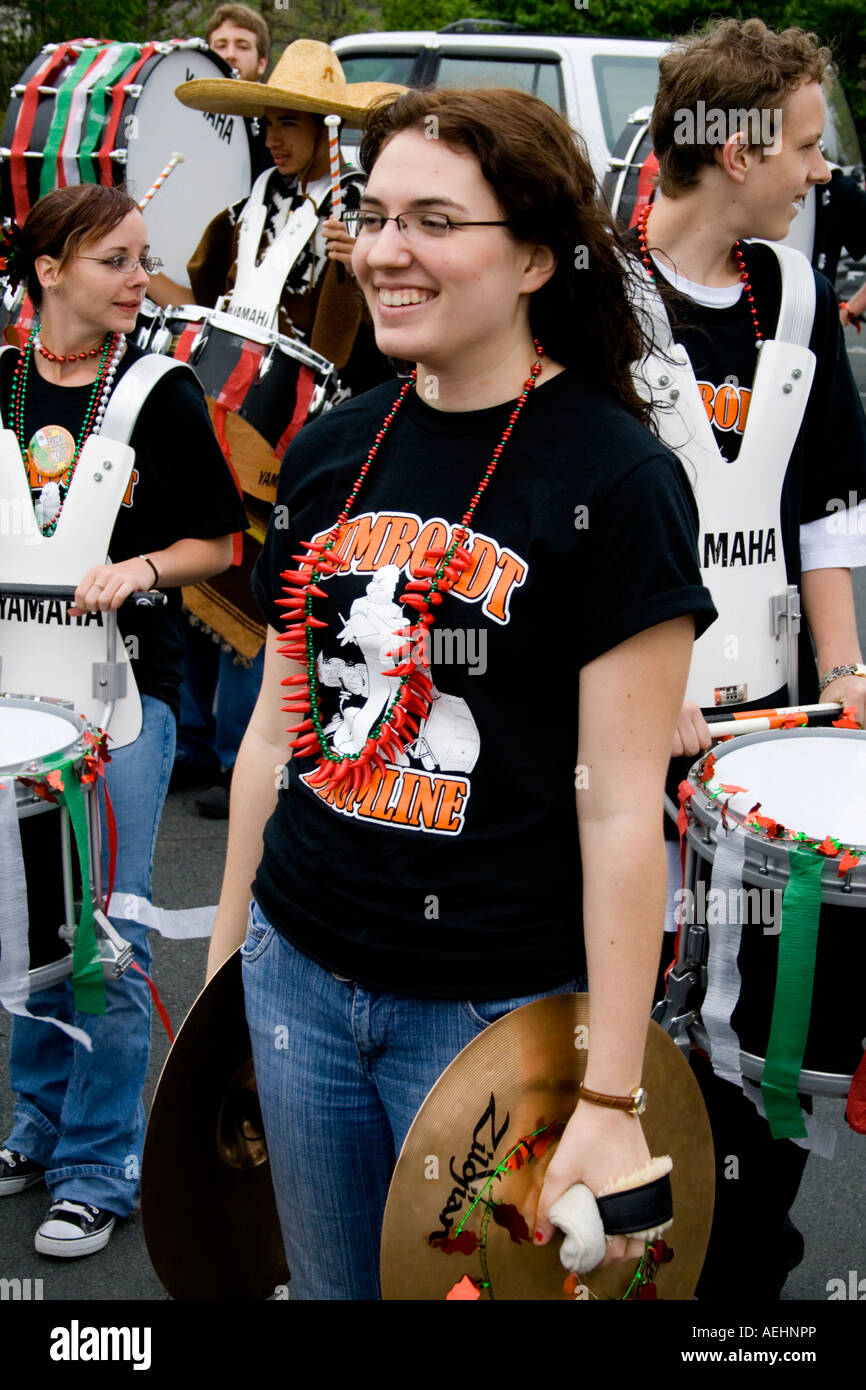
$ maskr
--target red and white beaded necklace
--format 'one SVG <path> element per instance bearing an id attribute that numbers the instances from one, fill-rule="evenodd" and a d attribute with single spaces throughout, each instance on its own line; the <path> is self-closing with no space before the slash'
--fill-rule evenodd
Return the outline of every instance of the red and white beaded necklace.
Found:
<path id="1" fill-rule="evenodd" d="M 305 674 L 289 676 L 281 683 L 289 688 L 283 711 L 303 715 L 302 721 L 287 731 L 296 736 L 290 745 L 297 759 L 317 755 L 318 769 L 307 781 L 311 787 L 322 788 L 348 779 L 355 794 L 367 787 L 375 770 L 385 772 L 385 759 L 398 757 L 417 736 L 419 721 L 427 717 L 432 699 L 429 653 L 429 630 L 436 618 L 431 609 L 441 604 L 443 595 L 456 583 L 473 560 L 465 546 L 473 516 L 490 481 L 526 401 L 542 369 L 543 347 L 535 340 L 536 359 L 488 465 L 448 546 L 427 548 L 423 563 L 397 600 L 416 611 L 418 617 L 395 633 L 401 642 L 389 654 L 398 664 L 382 673 L 399 680 L 395 694 L 359 752 L 342 755 L 331 750 L 324 732 L 316 675 L 315 632 L 328 624 L 312 615 L 314 599 L 327 597 L 317 581 L 338 571 L 343 562 L 335 551 L 355 500 L 392 423 L 418 376 L 414 370 L 386 415 L 331 532 L 323 542 L 303 542 L 304 555 L 293 555 L 299 569 L 282 572 L 286 597 L 276 601 L 285 611 L 287 629 L 280 653 L 305 665 Z"/>
<path id="2" fill-rule="evenodd" d="M 743 284 L 752 319 L 758 348 L 762 345 L 763 338 L 755 306 L 755 299 L 739 240 L 734 243 L 732 250 L 737 262 L 740 280 Z M 657 283 L 656 275 L 647 244 L 647 225 L 652 205 L 648 204 L 641 212 L 637 225 L 639 247 L 642 261 L 653 281 Z"/>

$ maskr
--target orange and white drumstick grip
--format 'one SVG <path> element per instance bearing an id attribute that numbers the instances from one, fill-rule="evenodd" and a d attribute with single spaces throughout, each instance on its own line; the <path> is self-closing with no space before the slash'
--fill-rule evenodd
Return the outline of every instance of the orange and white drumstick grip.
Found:
<path id="1" fill-rule="evenodd" d="M 140 210 L 144 208 L 168 177 L 176 166 L 184 160 L 184 156 L 179 151 L 172 154 L 168 163 L 151 186 L 138 205 Z"/>
<path id="2" fill-rule="evenodd" d="M 746 711 L 734 714 L 727 719 L 711 716 L 707 720 L 714 739 L 788 727 L 804 727 L 810 724 L 812 716 L 819 714 L 829 718 L 838 718 L 842 712 L 842 705 L 826 703 L 768 710 Z"/>
<path id="3" fill-rule="evenodd" d="M 331 114 L 325 117 L 325 124 L 328 129 L 331 188 L 331 217 L 340 221 L 342 214 L 342 194 L 340 180 L 340 164 L 339 127 L 342 119 L 337 115 Z"/>

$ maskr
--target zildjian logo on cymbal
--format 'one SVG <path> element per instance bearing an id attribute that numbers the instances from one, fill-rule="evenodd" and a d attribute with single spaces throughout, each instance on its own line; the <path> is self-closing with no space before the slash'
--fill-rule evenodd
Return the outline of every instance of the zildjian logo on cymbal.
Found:
<path id="1" fill-rule="evenodd" d="M 474 1197 L 476 1184 L 491 1177 L 495 1168 L 491 1166 L 498 1146 L 508 1128 L 511 1115 L 507 1113 L 500 1129 L 496 1129 L 495 1096 L 491 1093 L 489 1103 L 473 1129 L 473 1140 L 460 1172 L 455 1171 L 456 1156 L 451 1157 L 449 1170 L 456 1183 L 439 1215 L 440 1228 L 431 1233 L 428 1239 L 431 1244 L 446 1239 L 453 1224 L 453 1214 L 458 1213 L 468 1197 Z M 482 1140 L 484 1128 L 489 1125 L 489 1136 Z"/>

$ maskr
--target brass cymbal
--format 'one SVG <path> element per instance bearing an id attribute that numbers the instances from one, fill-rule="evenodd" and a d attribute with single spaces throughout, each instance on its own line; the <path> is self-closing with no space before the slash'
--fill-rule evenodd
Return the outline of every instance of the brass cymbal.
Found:
<path id="1" fill-rule="evenodd" d="M 487 1028 L 457 1056 L 430 1091 L 408 1134 L 395 1169 L 386 1206 L 381 1251 L 382 1290 L 384 1299 L 443 1300 L 449 1296 L 501 1300 L 622 1299 L 639 1272 L 639 1261 L 626 1261 L 569 1281 L 559 1259 L 559 1238 L 539 1249 L 531 1241 L 538 1195 L 558 1134 L 574 1109 L 587 1058 L 589 1014 L 588 995 L 556 995 L 519 1008 Z M 642 1078 L 650 1099 L 641 1123 L 652 1155 L 671 1154 L 674 1223 L 656 1248 L 641 1296 L 680 1301 L 692 1297 L 705 1256 L 713 1211 L 714 1161 L 710 1127 L 699 1088 L 681 1051 L 656 1023 L 649 1023 Z"/>
<path id="2" fill-rule="evenodd" d="M 240 954 L 235 952 L 198 996 L 177 1035 L 160 1076 L 148 1124 L 143 1153 L 141 1203 L 144 1234 L 154 1269 L 167 1291 L 178 1300 L 267 1299 L 288 1277 L 254 1078 L 251 1046 L 244 1009 Z"/>

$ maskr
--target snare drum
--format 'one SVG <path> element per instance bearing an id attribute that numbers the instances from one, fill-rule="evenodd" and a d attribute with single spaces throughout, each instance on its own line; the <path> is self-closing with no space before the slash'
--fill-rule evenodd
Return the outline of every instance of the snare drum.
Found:
<path id="1" fill-rule="evenodd" d="M 790 954 L 795 935 L 792 857 L 801 856 L 795 877 L 806 871 L 819 902 L 810 1016 L 796 1089 L 811 1094 L 845 1095 L 866 1046 L 866 794 L 866 731 L 804 728 L 738 737 L 722 745 L 690 770 L 685 888 L 677 967 L 692 969 L 707 989 L 701 1005 L 713 1052 L 713 1027 L 707 1017 L 710 998 L 735 1003 L 729 1021 L 739 1039 L 742 1075 L 759 1081 L 764 1073 L 772 1021 L 787 1018 L 794 1006 L 776 992 L 791 980 L 791 966 L 811 972 L 807 944 L 796 958 Z M 739 971 L 739 998 L 732 966 L 734 957 Z"/>
<path id="2" fill-rule="evenodd" d="M 109 928 L 109 938 L 103 937 L 100 858 L 100 822 L 93 768 L 98 741 L 95 732 L 64 701 L 4 695 L 0 697 L 0 781 L 7 787 L 14 781 L 16 810 L 24 865 L 29 926 L 29 993 L 35 993 L 74 973 L 74 945 L 84 902 L 97 906 L 97 941 L 90 959 L 98 959 L 103 975 L 115 979 L 131 962 L 131 949 Z M 37 788 L 47 788 L 57 800 L 45 800 Z"/>
<path id="3" fill-rule="evenodd" d="M 122 184 L 140 202 L 176 151 L 184 155 L 184 162 L 176 167 L 143 211 L 154 253 L 165 261 L 167 274 L 182 283 L 186 280 L 186 266 L 207 224 L 218 212 L 249 193 L 251 182 L 249 139 L 243 117 L 198 113 L 178 102 L 174 88 L 189 79 L 230 77 L 230 68 L 198 39 L 181 42 L 140 44 L 85 40 L 46 46 L 13 87 L 3 128 L 2 212 L 22 225 L 29 207 L 52 188 L 80 183 Z"/>
<path id="4" fill-rule="evenodd" d="M 198 306 L 183 306 L 167 310 L 151 339 L 150 348 L 191 364 L 202 382 L 218 436 L 229 444 L 231 461 L 244 493 L 268 504 L 274 501 L 279 466 L 292 438 L 305 423 L 317 417 L 334 401 L 339 385 L 335 368 L 329 361 L 299 341 L 262 327 L 244 323 L 231 314 Z"/>

